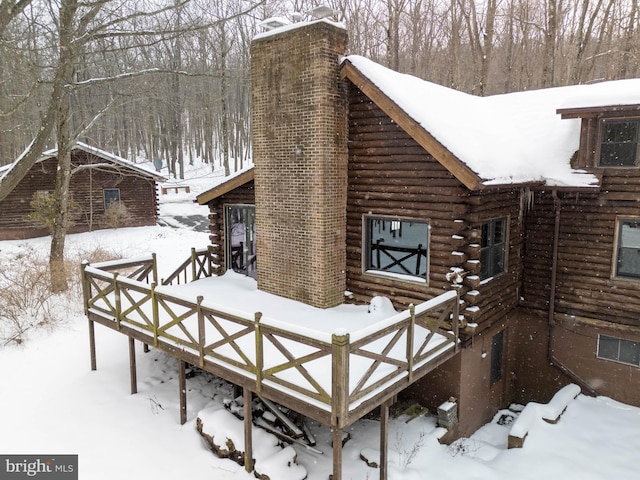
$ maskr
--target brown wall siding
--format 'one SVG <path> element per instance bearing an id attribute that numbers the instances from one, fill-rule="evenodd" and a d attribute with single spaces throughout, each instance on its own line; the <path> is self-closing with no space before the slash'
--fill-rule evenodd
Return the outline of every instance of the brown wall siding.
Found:
<path id="1" fill-rule="evenodd" d="M 453 264 L 452 253 L 456 248 L 451 235 L 458 234 L 465 226 L 456 220 L 462 219 L 468 208 L 464 203 L 467 192 L 460 182 L 435 160 L 404 131 L 385 114 L 356 87 L 350 84 L 349 125 L 349 149 L 347 219 L 347 287 L 356 301 L 366 302 L 376 295 L 382 295 L 391 298 L 399 307 L 429 299 L 451 289 L 451 283 L 445 278 Z M 415 282 L 401 281 L 363 272 L 363 217 L 370 214 L 405 217 L 426 220 L 430 225 L 429 254 L 429 284 Z"/>
<path id="2" fill-rule="evenodd" d="M 600 395 L 608 396 L 625 403 L 640 406 L 640 367 L 603 359 L 597 358 L 597 340 L 599 334 L 640 343 L 640 332 L 621 331 L 614 328 L 609 328 L 605 325 L 591 325 L 577 321 L 565 320 L 554 325 L 552 332 L 552 350 L 555 357 L 560 363 L 566 366 Z"/>
<path id="3" fill-rule="evenodd" d="M 157 221 L 157 197 L 155 181 L 142 177 L 123 167 L 117 171 L 98 168 L 81 171 L 73 175 L 70 186 L 71 197 L 79 206 L 82 211 L 73 217 L 74 223 L 68 231 L 77 232 L 109 227 L 104 223 L 104 211 L 103 188 L 119 188 L 122 201 L 130 214 L 130 220 L 124 226 L 133 226 L 154 225 Z M 55 187 L 55 179 L 58 159 L 52 158 L 36 164 L 19 184 L 0 204 L 0 239 L 27 238 L 48 234 L 47 230 L 30 222 L 25 218 L 31 211 L 30 203 L 35 192 L 42 190 L 53 191 Z M 105 161 L 82 151 L 74 151 L 72 161 L 74 166 L 90 163 L 105 163 Z"/>
<path id="4" fill-rule="evenodd" d="M 227 270 L 226 263 L 225 240 L 226 242 L 225 228 L 224 206 L 236 204 L 255 205 L 255 199 L 254 181 L 253 180 L 209 202 L 210 216 L 209 214 L 210 226 L 210 239 L 215 260 L 219 267 L 215 273 L 219 275 L 224 273 Z M 260 264 L 261 258 L 258 253 L 257 263 Z"/>
<path id="5" fill-rule="evenodd" d="M 561 216 L 558 259 L 558 277 L 556 295 L 556 313 L 560 313 L 609 321 L 640 327 L 640 280 L 613 278 L 617 216 L 640 217 L 640 207 L 634 197 L 639 195 L 628 192 L 624 193 L 620 197 L 628 197 L 629 201 L 616 199 L 621 192 L 617 189 L 624 185 L 619 177 L 626 177 L 627 181 L 635 181 L 636 188 L 640 191 L 640 176 L 637 171 L 618 170 L 616 177 L 610 175 L 615 172 L 609 169 L 603 180 L 603 192 L 599 195 L 564 195 L 560 196 L 561 208 Z"/>
<path id="6" fill-rule="evenodd" d="M 482 225 L 486 221 L 503 218 L 507 219 L 507 251 L 505 255 L 506 264 L 504 272 L 490 279 L 482 281 L 477 287 L 473 287 L 472 282 L 465 278 L 468 288 L 474 288 L 478 293 L 475 297 L 475 302 L 470 299 L 467 303 L 478 309 L 474 312 L 463 311 L 466 317 L 478 325 L 476 332 L 480 332 L 491 325 L 504 319 L 505 315 L 516 307 L 520 301 L 523 273 L 522 255 L 523 251 L 523 215 L 521 197 L 525 193 L 520 190 L 498 190 L 471 194 L 468 201 L 470 205 L 469 212 L 465 218 L 471 232 L 478 232 L 477 238 L 469 238 L 469 242 L 473 245 L 479 245 Z M 468 260 L 479 260 L 480 256 L 479 247 L 467 247 L 465 252 Z"/>
<path id="7" fill-rule="evenodd" d="M 550 294 L 551 272 L 553 260 L 553 242 L 555 218 L 554 203 L 549 192 L 535 192 L 527 202 L 528 206 L 525 216 L 525 237 L 523 261 L 525 274 L 523 278 L 523 306 L 548 311 Z"/>
<path id="8" fill-rule="evenodd" d="M 633 169 L 605 169 L 600 193 L 558 193 L 557 203 L 560 209 L 560 222 L 555 313 L 571 315 L 636 326 L 640 326 L 640 281 L 627 279 L 613 278 L 617 216 L 640 217 L 640 171 Z M 534 195 L 531 207 L 527 214 L 527 226 L 526 231 L 524 297 L 526 306 L 547 310 L 550 292 L 554 224 L 555 218 L 554 201 L 550 192 L 539 192 Z M 638 193 L 632 193 L 634 187 Z"/>

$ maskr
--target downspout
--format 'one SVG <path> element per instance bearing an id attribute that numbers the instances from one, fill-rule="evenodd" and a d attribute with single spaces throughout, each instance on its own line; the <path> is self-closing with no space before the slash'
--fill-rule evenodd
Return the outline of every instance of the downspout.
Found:
<path id="1" fill-rule="evenodd" d="M 593 396 L 598 396 L 597 391 L 590 386 L 587 382 L 567 367 L 559 360 L 555 357 L 553 345 L 554 345 L 554 331 L 556 327 L 555 318 L 555 308 L 558 260 L 559 240 L 561 212 L 561 203 L 555 188 L 552 192 L 552 197 L 554 201 L 554 206 L 555 214 L 552 253 L 552 264 L 550 284 L 549 309 L 548 318 L 549 329 L 548 348 L 548 359 L 551 365 L 556 367 L 580 386 L 582 390 Z"/>

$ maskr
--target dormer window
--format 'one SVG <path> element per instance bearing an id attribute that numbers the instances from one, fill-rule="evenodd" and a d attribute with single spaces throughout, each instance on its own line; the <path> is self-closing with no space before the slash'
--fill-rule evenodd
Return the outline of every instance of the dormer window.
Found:
<path id="1" fill-rule="evenodd" d="M 640 150 L 639 146 L 640 132 L 640 119 L 604 119 L 601 123 L 601 128 L 599 166 L 608 167 L 631 167 L 639 165 L 638 159 Z"/>
<path id="2" fill-rule="evenodd" d="M 640 166 L 640 104 L 632 104 L 628 105 L 617 105 L 558 109 L 557 113 L 564 119 L 581 119 L 581 124 L 579 149 L 571 160 L 571 168 L 616 167 L 631 168 Z"/>

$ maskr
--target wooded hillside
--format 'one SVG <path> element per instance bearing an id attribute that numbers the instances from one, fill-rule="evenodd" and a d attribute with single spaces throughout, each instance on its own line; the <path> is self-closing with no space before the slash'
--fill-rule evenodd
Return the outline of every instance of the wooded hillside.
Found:
<path id="1" fill-rule="evenodd" d="M 152 7 L 141 0 L 126 1 L 92 0 L 81 4 L 96 15 L 79 17 L 75 23 L 88 22 L 100 28 L 86 28 L 86 38 L 76 39 L 78 54 L 73 69 L 74 86 L 70 86 L 73 132 L 81 140 L 127 158 L 162 159 L 174 175 L 181 176 L 181 163 L 198 156 L 209 162 L 226 162 L 230 171 L 240 168 L 251 156 L 249 61 L 249 45 L 262 19 L 274 16 L 294 17 L 290 12 L 309 12 L 318 2 L 270 0 L 247 3 L 236 0 L 193 0 L 168 2 L 167 8 L 152 15 L 145 15 Z M 336 11 L 335 18 L 346 24 L 350 38 L 349 53 L 364 55 L 387 66 L 447 86 L 479 95 L 640 76 L 640 42 L 638 0 L 342 0 L 329 0 L 324 3 Z M 0 165 L 14 161 L 37 133 L 59 59 L 58 2 L 0 0 Z M 10 9 L 26 2 L 27 7 L 8 21 Z"/>

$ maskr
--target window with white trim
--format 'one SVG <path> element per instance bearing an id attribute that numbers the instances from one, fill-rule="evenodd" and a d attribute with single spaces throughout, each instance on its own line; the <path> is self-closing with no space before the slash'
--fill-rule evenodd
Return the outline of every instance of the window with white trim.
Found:
<path id="1" fill-rule="evenodd" d="M 376 271 L 399 275 L 404 275 L 426 279 L 428 268 L 428 240 L 429 224 L 423 221 L 393 217 L 372 217 L 365 217 L 365 243 L 364 247 L 365 257 L 364 266 L 366 271 Z"/>
<path id="2" fill-rule="evenodd" d="M 610 360 L 634 366 L 640 366 L 640 342 L 633 341 L 602 335 L 598 335 L 597 357 L 603 359 Z"/>
<path id="3" fill-rule="evenodd" d="M 627 277 L 640 279 L 640 218 L 634 219 L 618 219 L 618 226 L 616 252 L 616 270 L 615 275 L 618 277 Z"/>

